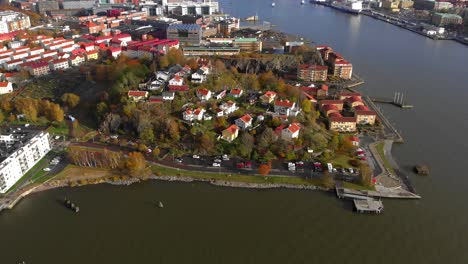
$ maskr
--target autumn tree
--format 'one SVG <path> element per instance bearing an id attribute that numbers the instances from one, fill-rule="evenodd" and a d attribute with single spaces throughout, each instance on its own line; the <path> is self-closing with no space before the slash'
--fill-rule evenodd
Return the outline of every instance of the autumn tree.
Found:
<path id="1" fill-rule="evenodd" d="M 11 95 L 6 94 L 1 96 L 0 97 L 0 109 L 4 112 L 11 112 L 13 109 L 12 99 Z"/>
<path id="2" fill-rule="evenodd" d="M 144 141 L 149 143 L 153 143 L 155 141 L 154 132 L 152 128 L 150 127 L 145 127 L 140 133 L 139 138 Z"/>
<path id="3" fill-rule="evenodd" d="M 359 178 L 360 184 L 366 187 L 371 187 L 372 185 L 372 178 L 373 174 L 368 164 L 362 163 L 361 164 L 359 167 L 360 172 L 359 174 Z"/>
<path id="4" fill-rule="evenodd" d="M 192 58 L 188 60 L 187 59 L 186 64 L 192 69 L 190 70 L 194 71 L 198 69 L 198 63 L 196 59 Z"/>
<path id="5" fill-rule="evenodd" d="M 125 162 L 125 167 L 130 175 L 134 177 L 137 176 L 145 176 L 146 172 L 145 173 L 146 165 L 146 161 L 142 153 L 138 152 L 130 152 Z"/>
<path id="6" fill-rule="evenodd" d="M 322 174 L 321 179 L 321 183 L 325 188 L 330 189 L 334 187 L 335 186 L 335 182 L 333 177 L 328 171 L 324 171 Z"/>
<path id="7" fill-rule="evenodd" d="M 309 114 L 312 110 L 312 105 L 311 101 L 306 98 L 302 101 L 301 107 L 304 112 L 304 113 Z"/>
<path id="8" fill-rule="evenodd" d="M 60 122 L 64 120 L 64 112 L 62 108 L 57 104 L 53 103 L 50 103 L 49 107 L 46 109 L 45 110 L 45 114 L 46 118 L 50 121 L 53 121 Z"/>
<path id="9" fill-rule="evenodd" d="M 171 48 L 166 54 L 169 65 L 180 64 L 178 65 L 182 65 L 185 63 L 185 59 L 182 50 L 180 49 Z"/>
<path id="10" fill-rule="evenodd" d="M 276 77 L 273 73 L 272 71 L 267 71 L 269 72 L 262 73 L 258 78 L 259 83 L 262 89 L 267 90 L 276 90 L 278 87 L 278 81 Z"/>
<path id="11" fill-rule="evenodd" d="M 267 163 L 261 164 L 258 169 L 259 174 L 262 174 L 260 175 L 265 176 L 269 174 L 271 170 L 271 163 L 269 162 Z"/>
<path id="12" fill-rule="evenodd" d="M 80 98 L 78 95 L 71 93 L 66 93 L 61 96 L 61 101 L 71 109 L 76 107 L 79 103 L 80 102 Z"/>
<path id="13" fill-rule="evenodd" d="M 239 147 L 239 153 L 241 156 L 245 158 L 249 158 L 253 149 L 254 145 L 254 137 L 248 133 L 244 132 L 241 136 L 240 138 L 241 144 Z"/>
<path id="14" fill-rule="evenodd" d="M 163 69 L 167 68 L 170 64 L 169 63 L 168 57 L 166 56 L 162 56 L 160 57 L 159 58 L 159 67 Z"/>
<path id="15" fill-rule="evenodd" d="M 31 98 L 19 98 L 14 101 L 14 107 L 19 113 L 24 114 L 26 119 L 34 122 L 37 120 L 38 114 L 38 102 L 35 100 Z"/>

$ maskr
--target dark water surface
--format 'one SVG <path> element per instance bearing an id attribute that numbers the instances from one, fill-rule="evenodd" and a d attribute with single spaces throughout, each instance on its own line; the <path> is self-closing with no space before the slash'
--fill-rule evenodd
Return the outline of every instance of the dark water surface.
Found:
<path id="1" fill-rule="evenodd" d="M 264 191 L 220 188 L 202 184 L 151 182 L 125 187 L 104 185 L 59 189 L 32 195 L 25 199 L 13 210 L 0 214 L 0 247 L 2 251 L 1 263 L 15 263 L 24 259 L 28 264 L 65 263 L 167 263 L 446 263 L 468 263 L 468 257 L 468 190 L 467 160 L 468 152 L 466 136 L 468 131 L 468 47 L 453 42 L 433 41 L 410 32 L 365 16 L 351 16 L 325 7 L 308 4 L 301 6 L 298 1 L 277 0 L 275 9 L 265 0 L 222 0 L 221 5 L 224 11 L 243 18 L 257 13 L 260 17 L 277 25 L 278 29 L 305 36 L 320 44 L 328 44 L 341 53 L 354 64 L 357 73 L 367 81 L 362 90 L 374 96 L 392 96 L 394 91 L 404 91 L 415 110 L 402 110 L 389 106 L 381 106 L 403 134 L 407 143 L 395 147 L 393 151 L 396 160 L 408 171 L 416 163 L 425 162 L 431 165 L 431 177 L 410 176 L 422 199 L 418 201 L 401 201 L 385 200 L 385 213 L 379 216 L 353 214 L 349 203 L 334 198 L 331 194 L 309 191 L 277 190 Z M 57 201 L 66 195 L 79 204 L 81 211 L 78 216 L 63 208 Z M 165 201 L 165 209 L 157 209 L 154 203 L 159 200 Z"/>

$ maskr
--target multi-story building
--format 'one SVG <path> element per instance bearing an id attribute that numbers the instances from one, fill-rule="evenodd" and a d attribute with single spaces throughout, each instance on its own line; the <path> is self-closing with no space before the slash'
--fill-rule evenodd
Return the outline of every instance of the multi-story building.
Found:
<path id="1" fill-rule="evenodd" d="M 56 59 L 50 62 L 50 67 L 51 69 L 56 71 L 57 70 L 64 70 L 69 68 L 69 63 L 67 59 L 63 58 L 64 59 Z"/>
<path id="2" fill-rule="evenodd" d="M 239 47 L 241 52 L 261 52 L 262 50 L 262 41 L 260 41 L 256 38 L 237 38 L 233 40 L 233 45 Z"/>
<path id="3" fill-rule="evenodd" d="M 83 55 L 77 54 L 79 55 L 73 55 L 68 58 L 69 63 L 72 67 L 74 66 L 78 66 L 85 62 L 85 56 Z"/>
<path id="4" fill-rule="evenodd" d="M 34 63 L 26 67 L 26 69 L 28 69 L 31 76 L 39 76 L 46 75 L 50 73 L 50 68 L 49 63 L 44 61 L 45 62 L 40 62 Z"/>
<path id="5" fill-rule="evenodd" d="M 336 113 L 332 115 L 331 114 L 329 120 L 330 130 L 340 132 L 355 132 L 356 130 L 357 118 L 355 117 L 344 117 L 339 114 L 340 113 Z"/>
<path id="6" fill-rule="evenodd" d="M 163 7 L 165 7 L 165 12 L 170 14 L 185 15 L 210 15 L 219 11 L 219 5 L 217 1 L 206 0 L 190 1 L 183 1 L 163 0 L 162 3 Z"/>
<path id="7" fill-rule="evenodd" d="M 361 125 L 374 125 L 376 120 L 377 115 L 375 111 L 369 110 L 355 110 L 356 122 Z"/>
<path id="8" fill-rule="evenodd" d="M 36 11 L 41 14 L 43 15 L 50 11 L 59 9 L 59 6 L 58 1 L 40 1 L 36 3 Z"/>
<path id="9" fill-rule="evenodd" d="M 50 151 L 51 146 L 48 132 L 22 132 L 15 132 L 4 135 L 0 135 L 0 155 L 1 159 L 0 168 L 0 193 L 5 193 L 24 175 L 40 160 Z"/>
<path id="10" fill-rule="evenodd" d="M 222 46 L 220 47 L 214 46 L 210 46 L 206 47 L 206 46 L 186 46 L 182 48 L 183 50 L 184 56 L 227 56 L 238 55 L 240 52 L 240 48 L 236 47 L 226 47 Z"/>
<path id="11" fill-rule="evenodd" d="M 453 24 L 458 25 L 463 23 L 463 19 L 461 16 L 454 14 L 438 13 L 434 13 L 432 16 L 431 22 L 435 25 L 438 26 L 445 26 Z"/>
<path id="12" fill-rule="evenodd" d="M 316 65 L 306 64 L 302 64 L 298 66 L 297 73 L 297 78 L 301 80 L 308 81 L 325 81 L 327 80 L 327 76 L 328 68 L 327 66 Z"/>
<path id="13" fill-rule="evenodd" d="M 202 36 L 202 29 L 200 25 L 194 24 L 171 24 L 167 29 L 167 38 L 170 39 L 175 39 L 179 40 L 180 43 L 192 45 L 200 45 L 201 40 Z"/>
<path id="14" fill-rule="evenodd" d="M 12 31 L 23 30 L 27 29 L 31 27 L 29 16 L 19 12 L 9 11 L 1 11 L 0 14 L 0 33 L 7 33 Z"/>
<path id="15" fill-rule="evenodd" d="M 13 90 L 12 83 L 10 82 L 0 82 L 0 94 L 5 94 L 13 92 Z"/>
<path id="16" fill-rule="evenodd" d="M 351 63 L 343 59 L 336 59 L 332 64 L 332 70 L 333 76 L 335 76 L 344 79 L 351 79 L 352 77 L 352 71 L 353 67 Z"/>

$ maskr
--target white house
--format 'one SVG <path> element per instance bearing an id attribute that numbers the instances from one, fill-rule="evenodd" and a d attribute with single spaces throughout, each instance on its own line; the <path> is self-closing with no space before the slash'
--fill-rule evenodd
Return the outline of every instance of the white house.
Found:
<path id="1" fill-rule="evenodd" d="M 209 90 L 205 88 L 200 88 L 196 90 L 196 94 L 199 99 L 204 100 L 209 100 L 211 98 L 212 94 L 213 93 Z"/>
<path id="2" fill-rule="evenodd" d="M 283 129 L 281 132 L 281 138 L 285 140 L 290 140 L 296 138 L 298 138 L 300 130 L 300 126 L 299 123 L 293 123 L 288 126 L 288 127 Z"/>
<path id="3" fill-rule="evenodd" d="M 252 122 L 253 118 L 248 114 L 246 114 L 241 117 L 235 120 L 235 124 L 241 129 L 244 130 L 252 126 Z"/>
<path id="4" fill-rule="evenodd" d="M 10 82 L 0 82 L 0 94 L 4 94 L 13 92 L 13 90 L 12 83 Z"/>
<path id="5" fill-rule="evenodd" d="M 162 93 L 162 96 L 163 100 L 171 101 L 174 100 L 175 94 L 175 92 L 166 91 Z"/>
<path id="6" fill-rule="evenodd" d="M 156 72 L 156 79 L 161 80 L 165 82 L 168 82 L 166 81 L 170 80 L 170 74 L 167 72 L 160 71 Z"/>
<path id="7" fill-rule="evenodd" d="M 225 115 L 228 115 L 236 111 L 239 108 L 236 105 L 236 103 L 230 100 L 226 102 L 222 104 L 221 104 L 219 108 L 222 110 Z"/>
<path id="8" fill-rule="evenodd" d="M 202 108 L 198 108 L 194 110 L 189 108 L 183 112 L 183 120 L 191 122 L 195 120 L 199 121 L 203 119 L 203 114 L 204 116 L 205 110 Z"/>
<path id="9" fill-rule="evenodd" d="M 230 92 L 230 96 L 233 96 L 234 98 L 238 98 L 242 96 L 243 92 L 244 91 L 238 88 L 233 88 L 235 89 L 231 89 Z"/>
<path id="10" fill-rule="evenodd" d="M 182 86 L 184 83 L 184 81 L 182 77 L 175 75 L 177 76 L 173 76 L 175 77 L 169 80 L 169 85 Z"/>
<path id="11" fill-rule="evenodd" d="M 276 100 L 274 106 L 274 112 L 280 115 L 283 115 L 290 116 L 293 109 L 294 109 L 295 105 L 295 103 L 288 100 Z"/>
<path id="12" fill-rule="evenodd" d="M 220 91 L 217 95 L 216 93 L 215 97 L 218 101 L 219 100 L 225 97 L 227 93 L 227 91 L 225 90 Z"/>
<path id="13" fill-rule="evenodd" d="M 151 82 L 149 86 L 147 86 L 149 90 L 155 91 L 153 90 L 158 90 L 162 89 L 163 85 L 163 82 L 162 82 L 158 80 L 155 80 Z"/>
<path id="14" fill-rule="evenodd" d="M 204 74 L 204 72 L 200 70 L 197 71 L 191 75 L 191 79 L 192 83 L 197 83 L 199 84 L 205 82 L 207 78 L 206 74 Z"/>

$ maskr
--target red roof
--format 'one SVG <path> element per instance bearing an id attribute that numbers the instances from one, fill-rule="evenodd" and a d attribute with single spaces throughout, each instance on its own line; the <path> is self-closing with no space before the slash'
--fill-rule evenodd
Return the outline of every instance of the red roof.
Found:
<path id="1" fill-rule="evenodd" d="M 189 86 L 185 85 L 168 85 L 169 91 L 187 91 L 189 90 Z"/>
<path id="2" fill-rule="evenodd" d="M 151 96 L 148 101 L 148 102 L 153 103 L 162 103 L 163 101 L 162 97 L 158 96 Z"/>
<path id="3" fill-rule="evenodd" d="M 197 88 L 197 94 L 200 94 L 205 96 L 209 94 L 207 93 L 211 92 L 207 89 L 203 88 L 199 88 L 198 90 Z"/>
<path id="4" fill-rule="evenodd" d="M 332 104 L 326 104 L 328 105 L 323 105 L 322 108 L 323 111 L 327 112 L 332 110 L 337 111 L 339 111 L 338 107 L 336 105 Z"/>
<path id="5" fill-rule="evenodd" d="M 234 124 L 230 126 L 226 129 L 224 130 L 230 133 L 231 134 L 235 134 L 235 132 L 239 130 L 239 127 L 236 125 Z"/>
<path id="6" fill-rule="evenodd" d="M 355 110 L 362 111 L 369 111 L 369 108 L 367 106 L 363 105 L 356 105 L 358 106 L 354 107 Z"/>
<path id="7" fill-rule="evenodd" d="M 350 141 L 359 142 L 359 138 L 355 136 L 353 136 L 349 137 L 349 139 Z"/>
<path id="8" fill-rule="evenodd" d="M 343 100 L 321 100 L 319 103 L 321 106 L 328 105 L 343 105 Z"/>
<path id="9" fill-rule="evenodd" d="M 230 94 L 240 95 L 242 92 L 242 90 L 237 88 L 233 88 L 235 89 L 231 89 Z"/>
<path id="10" fill-rule="evenodd" d="M 245 123 L 247 123 L 251 122 L 252 118 L 253 117 L 248 114 L 246 114 L 239 118 L 241 120 Z"/>
<path id="11" fill-rule="evenodd" d="M 351 65 L 351 63 L 343 59 L 338 59 L 335 61 L 335 65 Z"/>
<path id="12" fill-rule="evenodd" d="M 264 95 L 268 97 L 275 97 L 276 96 L 276 92 L 272 91 L 266 91 Z"/>
<path id="13" fill-rule="evenodd" d="M 276 106 L 280 106 L 284 107 L 291 108 L 293 107 L 294 103 L 289 101 L 290 100 L 276 100 L 275 103 Z"/>
<path id="14" fill-rule="evenodd" d="M 331 117 L 330 120 L 332 122 L 337 122 L 352 123 L 356 123 L 357 119 L 356 117 Z"/>
<path id="15" fill-rule="evenodd" d="M 0 82 L 0 87 L 7 87 L 9 83 L 10 82 Z"/>
<path id="16" fill-rule="evenodd" d="M 44 67 L 49 67 L 49 66 L 48 62 L 35 62 L 35 63 L 30 65 L 30 67 L 34 69 Z"/>
<path id="17" fill-rule="evenodd" d="M 323 84 L 320 86 L 320 90 L 321 89 L 325 91 L 328 91 L 328 87 L 329 89 L 328 85 Z"/>
<path id="18" fill-rule="evenodd" d="M 53 60 L 52 63 L 55 64 L 59 63 L 68 62 L 68 60 L 66 59 L 55 59 L 57 60 Z"/>
<path id="19" fill-rule="evenodd" d="M 292 125 L 291 123 L 287 129 L 292 133 L 294 133 L 300 130 L 300 126 L 296 123 L 292 123 Z"/>
<path id="20" fill-rule="evenodd" d="M 144 97 L 148 94 L 147 93 L 146 91 L 136 91 L 130 90 L 132 91 L 128 91 L 128 96 L 139 97 Z"/>
<path id="21" fill-rule="evenodd" d="M 356 115 L 363 115 L 372 116 L 376 116 L 376 112 L 374 111 L 369 111 L 357 110 L 359 111 L 355 111 Z"/>
<path id="22" fill-rule="evenodd" d="M 343 116 L 338 112 L 333 112 L 329 114 L 329 118 L 338 118 Z"/>
<path id="23" fill-rule="evenodd" d="M 328 69 L 328 67 L 326 66 L 310 64 L 300 64 L 298 67 L 298 68 L 303 69 L 308 69 L 320 71 L 327 71 Z"/>

